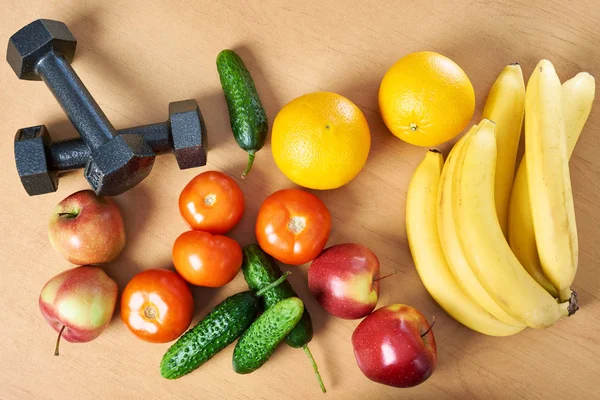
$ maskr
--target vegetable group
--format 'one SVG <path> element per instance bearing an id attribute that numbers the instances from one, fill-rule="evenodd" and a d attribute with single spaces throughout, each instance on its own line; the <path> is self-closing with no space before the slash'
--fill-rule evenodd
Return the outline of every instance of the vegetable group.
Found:
<path id="1" fill-rule="evenodd" d="M 243 261 L 242 270 L 246 281 L 249 287 L 253 291 L 258 291 L 264 288 L 281 277 L 282 273 L 275 261 L 269 256 L 256 244 L 252 244 L 243 248 Z M 306 307 L 300 320 L 284 339 L 289 346 L 296 348 L 302 347 L 309 358 L 322 391 L 327 392 L 321 378 L 317 365 L 308 347 L 308 343 L 312 340 L 313 334 L 313 328 L 311 318 Z M 282 284 L 265 292 L 262 298 L 264 309 L 269 309 L 282 300 L 291 297 L 297 297 L 296 293 L 288 281 L 284 281 Z"/>
<path id="2" fill-rule="evenodd" d="M 268 120 L 255 86 L 254 81 L 239 55 L 232 50 L 224 50 L 218 55 L 216 63 L 221 83 L 228 107 L 232 131 L 235 139 L 240 147 L 248 153 L 248 164 L 242 175 L 243 178 L 249 173 L 254 161 L 255 155 L 264 145 L 268 132 Z"/>
<path id="3" fill-rule="evenodd" d="M 179 211 L 191 229 L 222 235 L 230 231 L 241 220 L 244 209 L 244 197 L 243 193 L 235 181 L 225 173 L 217 171 L 207 171 L 196 176 L 188 183 L 182 191 L 179 198 Z"/>
<path id="4" fill-rule="evenodd" d="M 304 309 L 304 305 L 300 299 L 296 297 L 292 297 L 280 301 L 274 306 L 263 313 L 250 327 L 242 336 L 236 345 L 233 355 L 233 367 L 236 373 L 245 374 L 253 372 L 261 366 L 268 360 L 275 350 L 278 344 L 281 343 L 298 322 L 302 316 Z"/>
<path id="5" fill-rule="evenodd" d="M 231 238 L 199 231 L 188 231 L 180 235 L 176 240 L 173 247 L 173 262 L 178 273 L 187 281 L 195 285 L 211 287 L 220 287 L 230 282 L 240 270 L 242 261 L 242 254 L 238 243 Z"/>
<path id="6" fill-rule="evenodd" d="M 256 236 L 261 248 L 276 259 L 286 264 L 299 265 L 313 260 L 324 248 L 329 236 L 331 228 L 331 216 L 325 204 L 315 195 L 299 189 L 285 189 L 276 192 L 267 197 L 260 208 L 256 223 Z"/>
<path id="7" fill-rule="evenodd" d="M 262 295 L 266 291 L 280 284 L 286 279 L 287 274 L 255 294 L 249 291 L 236 294 L 229 297 L 218 305 L 203 319 L 193 328 L 187 332 L 172 346 L 168 350 L 161 361 L 160 370 L 163 377 L 170 379 L 175 379 L 191 372 L 199 367 L 238 338 L 252 323 L 259 309 L 257 297 Z"/>
<path id="8" fill-rule="evenodd" d="M 164 269 L 149 269 L 141 272 L 132 278 L 125 288 L 121 298 L 121 318 L 131 332 L 141 339 L 152 343 L 163 343 L 175 340 L 190 326 L 194 309 L 194 302 L 191 291 L 183 278 L 175 272 Z"/>

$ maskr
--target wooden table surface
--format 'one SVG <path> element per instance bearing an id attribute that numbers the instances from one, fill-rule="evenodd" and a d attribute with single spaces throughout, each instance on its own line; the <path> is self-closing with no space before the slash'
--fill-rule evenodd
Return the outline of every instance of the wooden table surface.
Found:
<path id="1" fill-rule="evenodd" d="M 370 247 L 380 258 L 383 273 L 399 272 L 382 283 L 380 305 L 405 302 L 438 319 L 435 331 L 439 352 L 439 366 L 429 381 L 414 389 L 395 389 L 373 383 L 362 375 L 354 360 L 350 337 L 357 323 L 329 317 L 309 295 L 306 282 L 307 266 L 294 268 L 291 279 L 314 318 L 316 334 L 311 347 L 330 393 L 321 395 L 304 352 L 282 346 L 265 366 L 251 375 L 236 375 L 231 368 L 231 346 L 193 374 L 176 381 L 166 381 L 157 372 L 161 356 L 169 346 L 144 343 L 128 332 L 117 313 L 105 334 L 87 344 L 63 343 L 61 357 L 52 356 L 56 334 L 45 322 L 38 309 L 38 295 L 46 280 L 70 266 L 48 243 L 47 222 L 54 205 L 72 192 L 89 187 L 79 172 L 62 177 L 58 192 L 30 198 L 22 188 L 14 165 L 13 136 L 19 127 L 46 124 L 55 140 L 77 135 L 44 83 L 18 80 L 6 62 L 0 62 L 0 129 L 5 137 L 0 143 L 0 257 L 3 266 L 0 281 L 0 399 L 335 399 L 520 399 L 600 399 L 597 386 L 600 376 L 600 301 L 600 201 L 600 106 L 594 108 L 570 163 L 580 240 L 580 268 L 574 286 L 580 295 L 581 311 L 544 331 L 528 330 L 510 338 L 492 338 L 475 333 L 455 322 L 434 303 L 418 278 L 407 246 L 404 212 L 406 191 L 412 172 L 427 150 L 402 143 L 385 128 L 377 110 L 377 88 L 384 73 L 396 60 L 411 51 L 432 50 L 446 54 L 463 67 L 473 82 L 477 98 L 476 122 L 489 88 L 504 64 L 519 61 L 527 78 L 540 58 L 552 59 L 563 81 L 583 70 L 599 76 L 600 56 L 600 3 L 593 0 L 565 1 L 318 1 L 199 1 L 16 1 L 0 0 L 0 42 L 4 47 L 12 34 L 31 21 L 42 17 L 65 21 L 79 41 L 74 68 L 117 129 L 165 120 L 169 101 L 197 98 L 209 129 L 209 165 L 202 169 L 180 171 L 171 155 L 157 157 L 153 172 L 141 185 L 116 198 L 124 214 L 128 238 L 124 253 L 105 270 L 123 287 L 135 273 L 151 267 L 171 267 L 171 245 L 186 228 L 176 205 L 182 187 L 201 170 L 222 170 L 237 178 L 247 159 L 231 136 L 226 106 L 215 67 L 215 57 L 224 47 L 238 50 L 253 76 L 271 122 L 285 102 L 312 91 L 333 91 L 348 97 L 362 109 L 370 124 L 373 148 L 363 173 L 342 189 L 317 193 L 332 211 L 333 229 L 329 243 L 358 242 Z M 245 216 L 230 235 L 244 245 L 254 241 L 253 226 L 261 200 L 276 190 L 294 186 L 276 167 L 267 142 L 247 180 L 239 182 L 247 201 Z M 227 296 L 246 288 L 241 273 L 231 284 L 219 289 L 194 288 L 196 321 Z"/>

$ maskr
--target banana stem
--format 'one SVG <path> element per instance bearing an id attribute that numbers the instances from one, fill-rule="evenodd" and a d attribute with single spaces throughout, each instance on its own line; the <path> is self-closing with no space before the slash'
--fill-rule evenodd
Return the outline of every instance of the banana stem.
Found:
<path id="1" fill-rule="evenodd" d="M 566 289 L 559 290 L 559 298 L 560 302 L 571 301 L 572 296 L 572 292 L 570 288 L 566 288 Z"/>
<path id="2" fill-rule="evenodd" d="M 275 287 L 280 285 L 282 282 L 286 280 L 287 276 L 291 274 L 291 272 L 287 271 L 283 274 L 283 275 L 273 282 L 256 292 L 256 296 L 260 297 L 261 296 L 269 290 Z"/>
<path id="3" fill-rule="evenodd" d="M 318 369 L 318 366 L 308 346 L 309 345 L 305 345 L 302 347 L 305 353 L 308 357 L 311 363 L 316 377 L 323 393 L 326 393 L 326 388 L 323 383 L 322 378 Z"/>
<path id="4" fill-rule="evenodd" d="M 579 311 L 578 300 L 578 296 L 577 292 L 573 290 L 570 297 L 568 306 L 567 308 L 568 312 L 568 316 L 570 316 L 574 314 L 578 309 Z"/>
<path id="5" fill-rule="evenodd" d="M 245 179 L 245 177 L 250 171 L 252 167 L 255 157 L 255 152 L 254 150 L 250 150 L 249 152 L 248 150 L 248 161 L 246 169 L 244 171 L 241 176 L 242 179 Z"/>
<path id="6" fill-rule="evenodd" d="M 59 332 L 59 334 L 56 343 L 54 355 L 57 356 L 59 356 L 59 348 L 60 342 L 63 332 L 66 327 L 64 324 Z"/>

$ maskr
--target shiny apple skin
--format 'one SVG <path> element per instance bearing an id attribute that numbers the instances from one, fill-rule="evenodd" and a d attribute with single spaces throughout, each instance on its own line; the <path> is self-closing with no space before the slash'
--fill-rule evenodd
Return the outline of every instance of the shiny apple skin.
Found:
<path id="1" fill-rule="evenodd" d="M 311 264 L 308 271 L 308 280 L 309 288 L 312 294 L 328 313 L 343 319 L 357 319 L 365 317 L 376 307 L 379 295 L 379 284 L 380 264 L 375 254 L 368 248 L 359 244 L 350 243 L 336 245 L 325 249 Z"/>
<path id="2" fill-rule="evenodd" d="M 119 208 L 113 200 L 107 197 L 97 196 L 92 190 L 84 190 L 72 194 L 60 202 L 55 208 L 49 222 L 48 231 L 50 242 L 53 248 L 60 252 L 71 263 L 81 265 L 108 263 L 116 258 L 124 248 L 126 239 L 124 222 Z"/>
<path id="3" fill-rule="evenodd" d="M 427 319 L 418 311 L 412 307 L 400 304 L 394 304 L 377 310 L 365 318 L 355 330 L 352 336 L 352 342 L 355 356 L 358 366 L 366 377 L 378 383 L 400 388 L 412 387 L 421 384 L 429 378 L 437 366 L 437 349 L 433 332 Z M 421 337 L 428 329 L 428 333 Z"/>
<path id="4" fill-rule="evenodd" d="M 46 283 L 41 292 L 39 299 L 39 308 L 49 325 L 58 333 L 64 325 L 65 327 L 61 338 L 69 342 L 88 342 L 98 337 L 108 325 L 112 318 L 114 312 L 118 294 L 118 286 L 101 268 L 92 266 L 82 266 L 65 271 L 55 276 Z"/>

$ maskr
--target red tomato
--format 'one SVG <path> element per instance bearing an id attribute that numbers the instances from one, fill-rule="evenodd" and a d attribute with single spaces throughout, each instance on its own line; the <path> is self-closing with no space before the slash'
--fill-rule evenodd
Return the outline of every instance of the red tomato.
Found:
<path id="1" fill-rule="evenodd" d="M 179 205 L 180 213 L 192 229 L 205 231 L 215 234 L 224 234 L 233 228 L 241 219 L 244 209 L 244 195 L 236 182 L 230 176 L 218 171 L 209 171 L 200 174 L 191 180 L 182 191 L 179 198 Z"/>
<path id="2" fill-rule="evenodd" d="M 225 236 L 213 235 L 207 232 L 189 231 L 180 235 L 176 240 L 173 247 L 173 261 L 176 269 L 183 278 L 194 285 L 212 287 L 220 287 L 230 282 L 240 270 L 242 263 L 242 252 L 238 243 L 234 240 Z"/>
<path id="3" fill-rule="evenodd" d="M 121 318 L 131 332 L 141 339 L 153 343 L 163 343 L 175 340 L 186 331 L 192 319 L 194 308 L 194 301 L 190 290 L 186 282 L 175 272 L 163 269 L 150 269 L 139 273 L 133 277 L 124 289 L 121 300 Z"/>
<path id="4" fill-rule="evenodd" d="M 331 230 L 331 216 L 326 206 L 319 198 L 314 195 L 299 189 L 286 189 L 273 193 L 263 203 L 259 211 L 256 223 L 256 236 L 260 246 L 266 252 L 275 258 L 287 264 L 298 265 L 311 261 L 318 256 L 325 246 Z"/>

